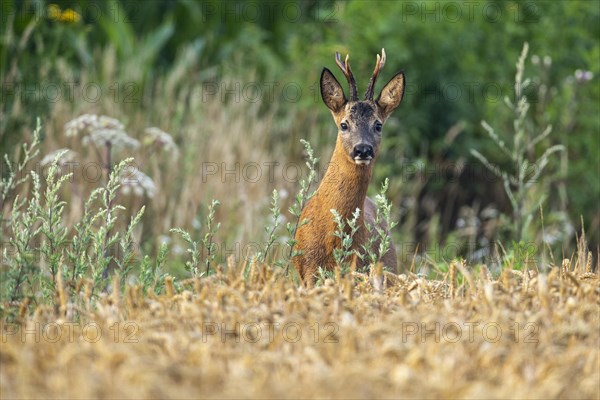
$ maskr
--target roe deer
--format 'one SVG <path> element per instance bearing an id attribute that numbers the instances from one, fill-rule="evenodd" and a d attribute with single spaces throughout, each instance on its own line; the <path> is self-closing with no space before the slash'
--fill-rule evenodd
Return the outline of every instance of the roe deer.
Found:
<path id="1" fill-rule="evenodd" d="M 377 99 L 372 100 L 376 81 L 387 59 L 383 48 L 381 58 L 378 54 L 376 65 L 363 101 L 358 99 L 356 83 L 349 64 L 348 54 L 343 63 L 338 52 L 335 61 L 345 75 L 350 87 L 350 99 L 347 100 L 342 87 L 329 69 L 323 68 L 320 80 L 320 87 L 322 99 L 331 112 L 338 128 L 336 144 L 326 172 L 314 196 L 307 203 L 301 213 L 300 220 L 307 219 L 308 223 L 299 227 L 296 233 L 297 247 L 302 253 L 294 258 L 294 264 L 304 283 L 310 287 L 314 286 L 316 270 L 320 267 L 331 271 L 335 265 L 333 250 L 341 247 L 340 239 L 333 234 L 337 228 L 330 210 L 336 209 L 344 220 L 351 218 L 354 211 L 359 207 L 360 213 L 357 230 L 353 237 L 352 249 L 362 252 L 369 233 L 365 225 L 365 221 L 374 226 L 376 211 L 375 203 L 366 196 L 374 165 L 380 146 L 383 125 L 392 112 L 401 102 L 404 92 L 404 72 L 399 72 L 385 85 Z M 390 248 L 381 258 L 383 264 L 390 272 L 397 272 L 397 257 L 395 248 L 392 243 Z M 366 267 L 367 262 L 355 257 L 353 261 L 360 268 Z M 377 252 L 378 242 L 373 250 Z M 387 231 L 387 227 L 382 223 L 383 228 Z"/>

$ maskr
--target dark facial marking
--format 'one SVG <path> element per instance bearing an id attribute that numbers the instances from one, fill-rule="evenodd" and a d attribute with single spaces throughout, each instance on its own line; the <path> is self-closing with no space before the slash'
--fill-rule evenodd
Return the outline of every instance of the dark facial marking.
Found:
<path id="1" fill-rule="evenodd" d="M 358 102 L 352 106 L 350 111 L 350 115 L 352 115 L 357 119 L 362 119 L 369 118 L 373 115 L 374 111 L 374 109 L 371 104 L 370 104 L 366 102 Z"/>

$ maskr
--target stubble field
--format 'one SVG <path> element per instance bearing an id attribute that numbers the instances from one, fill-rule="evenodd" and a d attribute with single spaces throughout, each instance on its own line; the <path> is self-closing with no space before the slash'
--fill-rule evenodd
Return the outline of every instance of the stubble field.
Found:
<path id="1" fill-rule="evenodd" d="M 565 264 L 545 274 L 507 270 L 495 281 L 484 268 L 474 277 L 460 264 L 453 264 L 444 281 L 429 280 L 413 275 L 385 275 L 385 289 L 375 291 L 370 277 L 355 273 L 339 281 L 327 280 L 322 286 L 306 290 L 268 267 L 252 267 L 247 277 L 235 265 L 208 278 L 184 282 L 184 290 L 176 294 L 168 277 L 165 294 L 142 296 L 138 288 L 129 287 L 123 296 L 103 295 L 96 307 L 75 310 L 67 297 L 56 308 L 40 307 L 33 315 L 13 324 L 3 323 L 0 355 L 0 386 L 2 398 L 240 398 L 596 398 L 600 395 L 599 318 L 600 284 L 599 275 Z"/>

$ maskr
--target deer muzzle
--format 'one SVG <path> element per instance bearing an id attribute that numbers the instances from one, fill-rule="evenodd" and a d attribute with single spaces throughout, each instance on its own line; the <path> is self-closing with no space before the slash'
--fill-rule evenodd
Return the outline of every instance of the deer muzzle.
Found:
<path id="1" fill-rule="evenodd" d="M 351 156 L 354 160 L 357 165 L 369 165 L 374 156 L 374 151 L 373 146 L 366 144 L 360 144 L 355 146 L 351 154 Z"/>

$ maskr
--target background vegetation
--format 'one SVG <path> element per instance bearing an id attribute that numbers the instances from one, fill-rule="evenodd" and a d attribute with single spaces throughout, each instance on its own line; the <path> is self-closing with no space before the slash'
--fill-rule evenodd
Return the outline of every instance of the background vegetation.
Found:
<path id="1" fill-rule="evenodd" d="M 374 194 L 387 176 L 393 217 L 400 222 L 394 234 L 404 268 L 430 269 L 456 257 L 501 267 L 498 255 L 525 254 L 543 269 L 572 254 L 585 227 L 590 251 L 599 249 L 600 147 L 597 108 L 599 102 L 600 12 L 598 1 L 543 2 L 519 1 L 486 1 L 472 5 L 460 2 L 320 1 L 252 2 L 153 1 L 142 7 L 135 1 L 2 1 L 0 150 L 13 161 L 23 160 L 22 143 L 31 142 L 37 116 L 42 120 L 40 155 L 25 167 L 43 172 L 41 159 L 60 148 L 69 148 L 71 164 L 59 163 L 63 173 L 72 167 L 73 176 L 59 193 L 67 203 L 64 219 L 67 240 L 73 236 L 75 223 L 84 215 L 84 203 L 94 188 L 109 181 L 107 166 L 131 156 L 152 187 L 117 191 L 115 201 L 127 208 L 114 223 L 124 228 L 145 204 L 145 211 L 132 235 L 138 262 L 142 254 L 157 256 L 163 243 L 170 244 L 170 254 L 183 260 L 168 267 L 170 273 L 184 274 L 185 242 L 169 229 L 180 226 L 198 240 L 206 233 L 204 224 L 212 199 L 221 200 L 213 218 L 223 223 L 212 239 L 215 260 L 222 263 L 229 253 L 241 260 L 268 241 L 262 229 L 270 223 L 270 193 L 278 190 L 282 223 L 294 219 L 286 212 L 299 185 L 298 171 L 306 176 L 301 138 L 309 140 L 321 161 L 316 168 L 322 173 L 334 143 L 335 128 L 318 95 L 317 84 L 322 66 L 334 67 L 333 52 L 350 53 L 359 86 L 364 87 L 379 49 L 385 46 L 388 58 L 382 82 L 399 68 L 407 71 L 408 87 L 404 103 L 388 123 L 372 189 Z M 117 119 L 128 136 L 139 142 L 129 147 L 113 146 L 110 160 L 81 135 L 67 135 L 66 123 L 83 114 L 105 115 Z M 13 197 L 32 188 L 30 179 L 3 200 L 4 240 L 9 236 Z M 530 49 L 523 62 L 522 93 L 515 92 L 515 63 L 526 41 Z M 518 176 L 523 169 L 522 181 L 535 180 L 529 189 L 519 186 Z M 158 127 L 171 137 L 154 135 L 147 127 Z M 504 181 L 516 193 L 517 204 L 507 194 Z M 521 97 L 529 108 L 522 114 L 516 105 Z M 498 143 L 512 143 L 507 152 L 499 150 Z M 490 172 L 479 155 L 497 170 Z M 3 178 L 11 171 L 3 164 Z M 290 239 L 282 231 L 280 243 Z M 558 150 L 544 159 L 549 148 Z"/>

